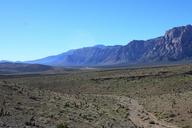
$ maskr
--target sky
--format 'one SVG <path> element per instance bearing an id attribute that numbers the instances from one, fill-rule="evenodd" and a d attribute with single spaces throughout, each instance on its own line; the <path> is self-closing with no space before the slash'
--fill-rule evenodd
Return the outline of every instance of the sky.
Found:
<path id="1" fill-rule="evenodd" d="M 73 49 L 100 44 L 107 45 L 126 45 L 129 41 L 137 39 L 138 40 L 145 40 L 163 35 L 165 31 L 173 27 L 185 25 L 192 23 L 192 0 L 0 0 L 0 60 L 22 61 L 38 59 L 46 56 L 59 54 L 67 51 Z"/>

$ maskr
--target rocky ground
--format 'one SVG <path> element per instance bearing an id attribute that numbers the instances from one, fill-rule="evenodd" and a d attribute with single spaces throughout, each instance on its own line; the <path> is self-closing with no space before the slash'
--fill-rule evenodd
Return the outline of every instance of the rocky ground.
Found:
<path id="1" fill-rule="evenodd" d="M 176 126 L 172 126 L 162 121 L 157 120 L 157 118 L 147 111 L 140 105 L 135 100 L 125 96 L 104 95 L 92 94 L 66 94 L 58 93 L 42 89 L 27 87 L 21 84 L 1 80 L 0 85 L 0 128 L 176 128 Z"/>

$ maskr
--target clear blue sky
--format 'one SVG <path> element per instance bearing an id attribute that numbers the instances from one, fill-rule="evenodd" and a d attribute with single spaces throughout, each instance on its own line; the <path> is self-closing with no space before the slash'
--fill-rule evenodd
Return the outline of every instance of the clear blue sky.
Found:
<path id="1" fill-rule="evenodd" d="M 109 45 L 126 44 L 131 40 L 136 39 L 147 39 L 163 35 L 166 30 L 175 26 L 180 26 L 192 23 L 192 0 L 0 0 L 0 60 L 32 60 L 47 56 L 61 53 L 66 51 L 72 49 L 99 44 Z"/>

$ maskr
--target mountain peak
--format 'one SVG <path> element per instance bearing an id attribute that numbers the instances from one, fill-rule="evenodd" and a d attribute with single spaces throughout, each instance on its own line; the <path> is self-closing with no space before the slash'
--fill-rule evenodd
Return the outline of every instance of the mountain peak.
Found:
<path id="1" fill-rule="evenodd" d="M 93 46 L 93 47 L 98 48 L 105 48 L 107 46 L 101 44 L 97 45 Z"/>
<path id="2" fill-rule="evenodd" d="M 167 31 L 166 30 L 165 37 L 166 39 L 170 39 L 182 37 L 184 35 L 192 35 L 192 25 L 187 25 L 185 26 L 175 27 Z"/>

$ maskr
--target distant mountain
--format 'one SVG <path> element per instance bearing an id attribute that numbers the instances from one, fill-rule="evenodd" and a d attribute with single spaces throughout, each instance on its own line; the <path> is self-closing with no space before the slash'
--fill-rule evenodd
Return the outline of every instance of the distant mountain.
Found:
<path id="1" fill-rule="evenodd" d="M 16 73 L 20 73 L 35 72 L 39 72 L 51 70 L 53 69 L 53 67 L 39 64 L 30 64 L 18 63 L 4 62 L 5 63 L 0 63 L 0 74 L 5 74 Z"/>
<path id="2" fill-rule="evenodd" d="M 5 60 L 0 60 L 0 63 L 12 62 L 11 61 Z"/>
<path id="3" fill-rule="evenodd" d="M 184 60 L 190 60 L 192 56 L 192 28 L 191 24 L 186 26 L 176 27 L 169 30 L 165 33 L 165 35 L 160 37 L 144 41 L 145 40 L 137 40 L 131 41 L 131 42 L 124 46 L 116 45 L 118 46 L 109 46 L 99 45 L 92 47 L 88 47 L 69 51 L 65 53 L 59 55 L 47 57 L 42 59 L 27 62 L 29 63 L 33 63 L 50 65 L 55 66 L 98 66 L 107 65 L 130 64 L 152 63 L 171 62 L 172 62 Z"/>

